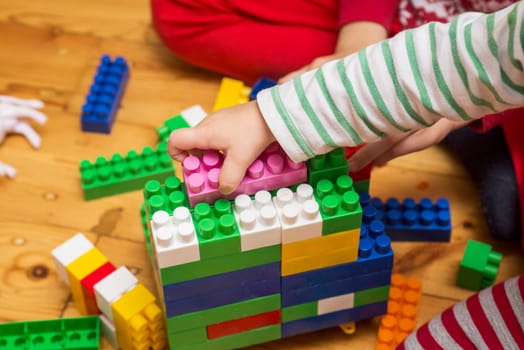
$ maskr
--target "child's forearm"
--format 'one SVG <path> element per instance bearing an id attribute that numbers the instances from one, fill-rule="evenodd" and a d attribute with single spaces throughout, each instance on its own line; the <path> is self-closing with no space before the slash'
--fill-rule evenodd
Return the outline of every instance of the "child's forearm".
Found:
<path id="1" fill-rule="evenodd" d="M 432 23 L 411 31 L 404 32 L 395 37 L 340 60 L 326 64 L 319 69 L 302 75 L 287 83 L 258 94 L 258 105 L 270 129 L 289 155 L 297 162 L 340 146 L 348 146 L 375 141 L 386 136 L 428 126 L 443 117 L 453 120 L 464 120 L 475 119 L 495 112 L 524 105 L 523 40 L 520 35 L 523 30 L 524 3 L 520 2 L 515 5 L 491 15 L 472 13 L 464 14 L 449 24 Z"/>

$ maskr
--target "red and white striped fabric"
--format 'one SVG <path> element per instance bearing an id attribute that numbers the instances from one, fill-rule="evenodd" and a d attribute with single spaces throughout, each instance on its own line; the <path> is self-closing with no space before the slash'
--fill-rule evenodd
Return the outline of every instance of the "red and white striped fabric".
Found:
<path id="1" fill-rule="evenodd" d="M 421 327 L 396 348 L 399 350 L 427 349 L 524 349 L 524 274 L 484 290 L 451 307 Z"/>

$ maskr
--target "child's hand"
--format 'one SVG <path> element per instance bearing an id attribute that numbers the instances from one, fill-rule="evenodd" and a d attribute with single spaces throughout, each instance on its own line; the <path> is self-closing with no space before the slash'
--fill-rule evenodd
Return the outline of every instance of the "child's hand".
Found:
<path id="1" fill-rule="evenodd" d="M 275 139 L 265 122 L 258 108 L 256 100 L 248 103 L 220 110 L 208 116 L 199 124 L 193 128 L 175 130 L 170 134 L 168 152 L 174 160 L 183 161 L 189 152 L 200 150 L 218 150 L 223 152 L 225 156 L 219 179 L 219 190 L 224 194 L 229 194 L 237 188 L 244 176 L 247 169 L 251 164 Z"/>
<path id="2" fill-rule="evenodd" d="M 388 161 L 399 156 L 425 149 L 440 142 L 452 131 L 466 125 L 469 122 L 459 121 L 451 121 L 448 119 L 441 119 L 429 128 L 416 130 L 408 133 L 388 137 L 378 142 L 367 144 L 350 157 L 348 161 L 349 169 L 353 172 L 359 171 L 370 163 L 374 165 L 383 165 Z"/>

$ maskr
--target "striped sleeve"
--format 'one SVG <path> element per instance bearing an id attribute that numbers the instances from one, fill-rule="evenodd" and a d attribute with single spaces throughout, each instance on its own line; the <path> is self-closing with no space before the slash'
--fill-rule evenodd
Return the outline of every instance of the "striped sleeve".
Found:
<path id="1" fill-rule="evenodd" d="M 318 69 L 306 73 L 286 83 L 264 91 L 258 95 L 257 100 L 261 112 L 277 140 L 294 161 L 302 161 L 315 155 L 325 153 L 336 147 L 350 146 L 377 141 L 387 136 L 430 126 L 441 118 L 456 120 L 472 120 L 490 114 L 524 105 L 524 74 L 523 70 L 524 52 L 524 1 L 492 14 L 464 13 L 449 24 L 431 23 L 413 30 L 405 31 L 390 39 L 372 46 L 338 61 L 329 62 Z"/>
<path id="2" fill-rule="evenodd" d="M 522 275 L 486 289 L 453 306 L 431 320 L 409 336 L 396 348 L 399 350 L 432 349 L 520 349 L 524 341 L 524 276 Z"/>

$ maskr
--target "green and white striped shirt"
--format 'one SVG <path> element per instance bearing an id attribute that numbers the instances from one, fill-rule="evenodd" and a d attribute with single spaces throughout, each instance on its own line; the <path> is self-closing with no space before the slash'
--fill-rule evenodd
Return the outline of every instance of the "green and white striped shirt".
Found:
<path id="1" fill-rule="evenodd" d="M 338 61 L 329 62 L 318 69 L 306 73 L 284 84 L 261 92 L 257 97 L 259 107 L 271 131 L 293 161 L 302 161 L 340 146 L 350 146 L 377 141 L 383 137 L 429 126 L 444 117 L 453 120 L 473 120 L 488 114 L 524 105 L 524 1 L 520 2 L 493 14 L 468 13 L 458 16 L 451 24 L 430 23 L 416 29 L 403 32 L 388 40 L 374 45 Z"/>

